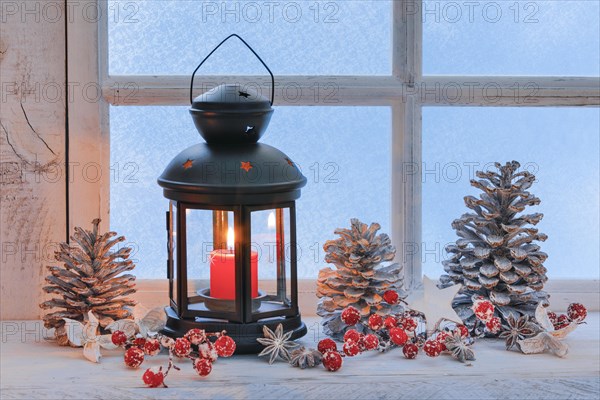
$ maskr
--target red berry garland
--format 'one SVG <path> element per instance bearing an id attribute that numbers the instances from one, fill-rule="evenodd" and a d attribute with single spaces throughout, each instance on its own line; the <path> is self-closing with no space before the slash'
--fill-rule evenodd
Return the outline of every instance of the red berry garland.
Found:
<path id="1" fill-rule="evenodd" d="M 408 339 L 408 336 L 405 331 L 401 328 L 397 327 L 395 327 L 389 330 L 389 332 L 391 341 L 395 344 L 399 346 L 404 346 Z"/>
<path id="2" fill-rule="evenodd" d="M 369 318 L 368 320 L 368 324 L 370 328 L 374 331 L 376 331 L 380 330 L 383 326 L 383 319 L 380 315 L 376 314 L 372 314 Z"/>
<path id="3" fill-rule="evenodd" d="M 360 313 L 355 307 L 349 306 L 342 311 L 341 316 L 342 321 L 346 324 L 350 326 L 356 325 L 360 320 Z"/>
<path id="4" fill-rule="evenodd" d="M 582 304 L 578 303 L 573 303 L 569 305 L 567 312 L 568 316 L 570 320 L 576 322 L 580 322 L 584 321 L 587 315 L 587 311 L 586 307 Z"/>
<path id="5" fill-rule="evenodd" d="M 146 370 L 142 378 L 144 383 L 151 388 L 155 388 L 161 386 L 167 387 L 165 386 L 164 381 L 165 376 L 162 371 L 162 367 L 158 368 L 154 367 Z"/>
<path id="6" fill-rule="evenodd" d="M 383 298 L 388 304 L 392 305 L 397 304 L 399 300 L 399 296 L 397 292 L 392 290 L 388 290 L 383 293 Z"/>
<path id="7" fill-rule="evenodd" d="M 327 338 L 320 340 L 317 347 L 318 351 L 325 355 L 326 352 L 333 351 L 337 351 L 337 345 L 332 339 L 328 338 Z"/>
<path id="8" fill-rule="evenodd" d="M 327 351 L 323 356 L 322 362 L 325 368 L 329 371 L 335 372 L 341 368 L 342 364 L 342 359 L 341 355 L 337 352 L 333 351 Z"/>
<path id="9" fill-rule="evenodd" d="M 343 346 L 343 350 L 346 355 L 350 357 L 352 357 L 360 353 L 361 350 L 359 345 L 358 342 L 357 342 L 350 340 L 345 342 Z"/>
<path id="10" fill-rule="evenodd" d="M 423 346 L 423 350 L 427 356 L 432 357 L 436 357 L 440 355 L 442 351 L 442 348 L 440 343 L 435 339 L 428 339 Z"/>
<path id="11" fill-rule="evenodd" d="M 124 354 L 124 362 L 128 367 L 133 368 L 137 368 L 143 363 L 144 359 L 144 351 L 137 347 L 129 347 Z"/>
<path id="12" fill-rule="evenodd" d="M 212 363 L 210 360 L 203 358 L 198 358 L 194 360 L 194 364 L 193 365 L 199 376 L 204 377 L 209 375 L 212 370 Z"/>
<path id="13" fill-rule="evenodd" d="M 222 335 L 215 341 L 214 346 L 217 353 L 220 357 L 229 357 L 233 355 L 236 349 L 236 344 L 234 340 L 230 337 L 225 335 Z"/>
<path id="14" fill-rule="evenodd" d="M 351 341 L 353 341 L 357 343 L 360 341 L 361 335 L 359 332 L 353 329 L 349 329 L 351 330 L 346 331 L 343 338 L 344 342 Z"/>
<path id="15" fill-rule="evenodd" d="M 418 353 L 419 349 L 417 345 L 413 343 L 407 343 L 403 348 L 403 352 L 404 356 L 408 359 L 415 359 Z"/>
<path id="16" fill-rule="evenodd" d="M 145 354 L 150 356 L 154 356 L 158 354 L 159 353 L 161 349 L 159 340 L 151 338 L 152 339 L 147 339 L 144 345 L 143 349 Z"/>
<path id="17" fill-rule="evenodd" d="M 183 338 L 177 338 L 173 347 L 173 354 L 178 357 L 182 358 L 187 356 L 190 354 L 191 350 L 191 345 L 189 341 L 187 339 Z"/>
<path id="18" fill-rule="evenodd" d="M 112 343 L 117 346 L 121 346 L 127 342 L 127 336 L 123 331 L 117 330 L 112 333 L 111 338 Z"/>

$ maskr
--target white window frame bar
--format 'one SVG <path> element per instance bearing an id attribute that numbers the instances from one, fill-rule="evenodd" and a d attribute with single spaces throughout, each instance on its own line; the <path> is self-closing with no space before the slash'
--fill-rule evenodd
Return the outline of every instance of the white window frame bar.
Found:
<path id="1" fill-rule="evenodd" d="M 422 76 L 422 38 L 421 7 L 414 8 L 414 3 L 395 0 L 392 5 L 392 74 L 388 76 L 277 76 L 275 104 L 281 106 L 390 106 L 392 111 L 392 154 L 391 177 L 392 207 L 392 239 L 398 251 L 396 259 L 404 265 L 405 283 L 408 289 L 419 288 L 421 281 L 421 170 L 422 160 L 421 137 L 421 110 L 423 106 L 552 106 L 600 106 L 600 79 L 593 77 L 552 77 L 452 76 Z M 69 129 L 69 162 L 83 165 L 94 163 L 101 166 L 102 176 L 96 183 L 76 178 L 69 182 L 69 211 L 70 231 L 75 226 L 87 226 L 91 220 L 99 215 L 103 218 L 103 227 L 108 229 L 110 183 L 108 105 L 188 105 L 189 76 L 110 76 L 108 72 L 107 19 L 102 17 L 96 24 L 77 16 L 67 29 L 69 82 L 97 82 L 103 94 L 98 102 L 87 102 L 77 98 L 70 102 L 68 115 Z M 265 76 L 209 76 L 210 82 L 225 83 L 257 83 L 266 88 L 271 82 Z M 315 83 L 335 85 L 338 89 L 334 103 L 327 103 L 313 95 Z M 292 83 L 301 89 L 302 97 L 292 103 L 286 100 L 277 89 Z M 107 0 L 87 0 L 92 3 L 96 2 L 106 16 Z"/>

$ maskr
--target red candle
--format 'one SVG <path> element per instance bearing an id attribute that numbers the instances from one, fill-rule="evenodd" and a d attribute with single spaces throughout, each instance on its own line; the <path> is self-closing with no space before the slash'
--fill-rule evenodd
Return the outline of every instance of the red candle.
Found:
<path id="1" fill-rule="evenodd" d="M 211 251 L 210 256 L 210 297 L 228 300 L 232 300 L 236 299 L 235 272 L 235 251 L 231 249 L 220 249 Z M 258 255 L 256 251 L 251 251 L 251 294 L 252 298 L 258 297 L 258 284 L 257 273 Z M 233 232 L 230 227 L 228 234 L 228 243 L 229 247 L 233 247 Z"/>

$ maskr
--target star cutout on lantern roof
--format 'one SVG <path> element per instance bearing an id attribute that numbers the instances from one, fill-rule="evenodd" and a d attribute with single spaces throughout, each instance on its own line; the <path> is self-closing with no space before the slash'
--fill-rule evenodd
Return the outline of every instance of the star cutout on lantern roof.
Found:
<path id="1" fill-rule="evenodd" d="M 241 169 L 245 170 L 247 172 L 254 167 L 251 164 L 251 162 L 242 161 L 241 164 Z"/>
<path id="2" fill-rule="evenodd" d="M 414 310 L 422 312 L 425 316 L 427 333 L 429 334 L 433 332 L 438 328 L 441 321 L 446 320 L 462 324 L 462 320 L 456 313 L 452 307 L 452 302 L 457 293 L 461 289 L 461 285 L 454 285 L 443 289 L 439 289 L 434 281 L 424 275 L 423 280 L 423 292 L 416 295 L 416 297 L 409 303 L 409 307 Z"/>
<path id="3" fill-rule="evenodd" d="M 184 163 L 182 164 L 183 168 L 187 170 L 188 169 L 192 167 L 193 165 L 193 160 L 189 159 Z"/>

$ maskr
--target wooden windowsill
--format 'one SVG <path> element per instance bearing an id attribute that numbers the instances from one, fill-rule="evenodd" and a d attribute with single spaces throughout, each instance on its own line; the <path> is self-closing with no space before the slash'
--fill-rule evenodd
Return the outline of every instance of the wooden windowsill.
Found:
<path id="1" fill-rule="evenodd" d="M 81 349 L 60 347 L 42 339 L 41 321 L 3 321 L 1 348 L 1 397 L 13 399 L 27 398 L 76 399 L 100 398 L 121 399 L 179 398 L 264 399 L 282 399 L 301 398 L 305 399 L 440 398 L 480 399 L 485 398 L 536 398 L 553 399 L 576 398 L 598 398 L 600 391 L 600 314 L 591 312 L 586 324 L 582 325 L 565 340 L 570 346 L 570 354 L 564 360 L 549 354 L 529 355 L 505 351 L 502 340 L 478 340 L 473 347 L 477 360 L 468 365 L 459 363 L 446 354 L 434 359 L 421 354 L 414 360 L 405 360 L 398 348 L 382 355 L 373 351 L 353 358 L 345 358 L 343 368 L 335 373 L 326 372 L 322 367 L 304 370 L 296 369 L 280 361 L 271 366 L 264 360 L 253 355 L 237 356 L 216 361 L 210 376 L 201 380 L 195 373 L 189 361 L 180 362 L 181 371 L 172 371 L 167 379 L 168 389 L 150 389 L 143 386 L 141 377 L 145 368 L 167 364 L 167 358 L 165 354 L 147 360 L 139 371 L 127 369 L 122 362 L 122 352 L 102 350 L 104 357 L 98 365 L 83 359 Z M 300 340 L 303 345 L 314 347 L 323 334 L 319 332 L 318 318 L 308 316 L 305 320 L 310 332 Z"/>

